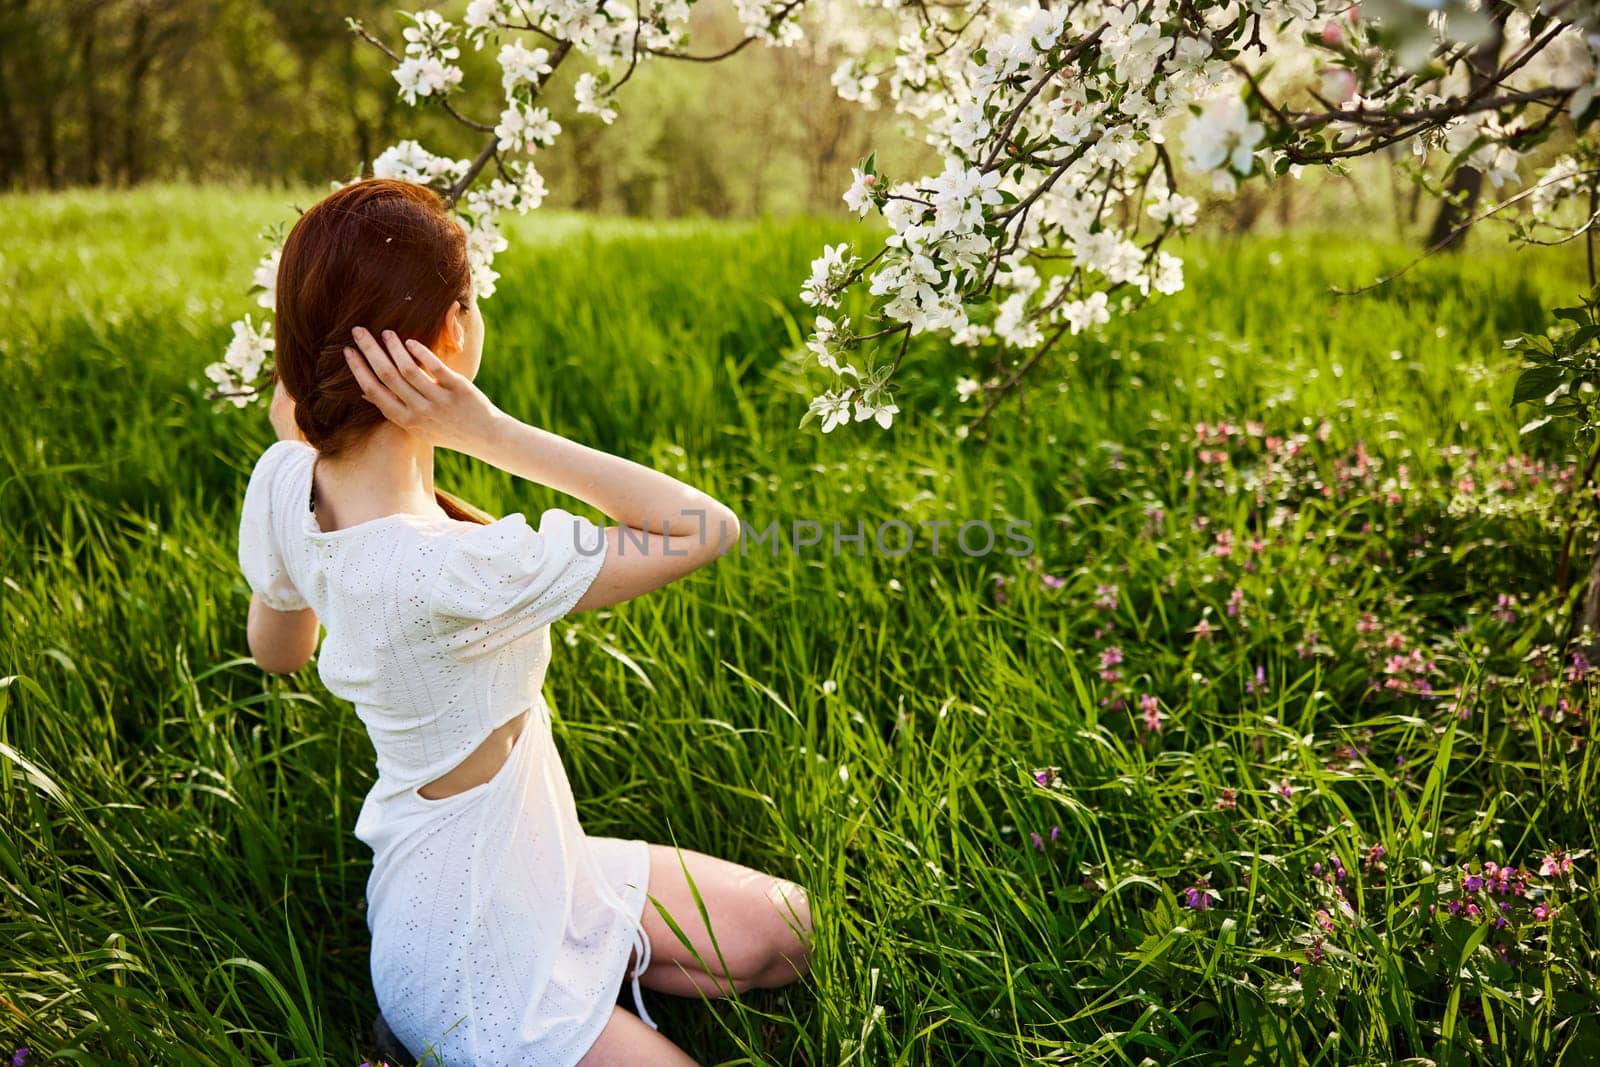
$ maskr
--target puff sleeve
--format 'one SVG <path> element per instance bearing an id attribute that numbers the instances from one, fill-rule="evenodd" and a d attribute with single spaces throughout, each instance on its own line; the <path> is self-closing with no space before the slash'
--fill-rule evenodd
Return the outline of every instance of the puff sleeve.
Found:
<path id="1" fill-rule="evenodd" d="M 593 521 L 560 508 L 544 510 L 537 529 L 531 528 L 525 515 L 517 512 L 459 535 L 447 550 L 441 570 L 429 594 L 430 620 L 434 633 L 448 649 L 466 659 L 490 653 L 545 626 L 569 612 L 588 589 L 603 566 L 606 544 L 603 532 Z"/>
<path id="2" fill-rule="evenodd" d="M 278 528 L 274 511 L 276 502 L 282 499 L 282 487 L 279 475 L 296 447 L 310 448 L 299 442 L 282 440 L 268 447 L 254 465 L 246 490 L 240 517 L 238 545 L 238 562 L 248 584 L 258 599 L 269 607 L 281 611 L 298 611 L 309 607 L 289 574 L 278 539 Z"/>

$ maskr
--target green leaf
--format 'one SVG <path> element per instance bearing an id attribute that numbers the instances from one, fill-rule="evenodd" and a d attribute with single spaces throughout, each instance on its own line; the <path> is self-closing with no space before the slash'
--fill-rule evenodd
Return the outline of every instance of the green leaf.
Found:
<path id="1" fill-rule="evenodd" d="M 1525 369 L 1518 377 L 1511 402 L 1513 405 L 1543 398 L 1551 392 L 1561 383 L 1561 373 L 1558 367 L 1541 364 Z"/>

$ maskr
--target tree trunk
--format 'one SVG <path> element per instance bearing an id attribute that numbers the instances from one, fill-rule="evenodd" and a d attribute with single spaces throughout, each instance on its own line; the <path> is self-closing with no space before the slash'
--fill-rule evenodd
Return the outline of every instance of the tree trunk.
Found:
<path id="1" fill-rule="evenodd" d="M 1462 165 L 1455 171 L 1447 197 L 1441 202 L 1426 244 L 1428 250 L 1456 251 L 1461 248 L 1469 228 L 1466 222 L 1472 215 L 1481 192 L 1483 181 L 1483 174 L 1473 167 Z M 1492 29 L 1490 37 L 1467 58 L 1470 74 L 1468 96 L 1476 96 L 1487 91 L 1499 70 L 1500 56 L 1504 41 L 1504 25 L 1507 14 L 1506 5 L 1497 5 L 1491 17 Z"/>
<path id="2" fill-rule="evenodd" d="M 602 148 L 590 123 L 573 130 L 572 138 L 574 171 L 577 179 L 574 205 L 579 211 L 604 211 L 606 201 L 605 170 Z"/>
<path id="3" fill-rule="evenodd" d="M 39 113 L 38 145 L 44 176 L 51 190 L 60 188 L 60 175 L 58 166 L 56 117 L 55 113 L 56 101 L 53 93 L 40 104 Z"/>
<path id="4" fill-rule="evenodd" d="M 139 153 L 140 143 L 140 116 L 145 78 L 152 60 L 151 52 L 147 46 L 150 27 L 150 11 L 147 5 L 141 4 L 134 19 L 128 53 L 130 58 L 124 95 L 122 168 L 124 183 L 130 186 L 137 183 L 142 176 Z"/>
<path id="5" fill-rule="evenodd" d="M 80 90 L 83 94 L 86 141 L 86 156 L 83 175 L 86 184 L 100 184 L 102 167 L 101 154 L 102 122 L 99 94 L 96 89 L 96 60 L 95 51 L 98 8 L 91 5 L 87 10 L 78 29 L 80 36 L 79 65 L 80 69 Z"/>
<path id="6" fill-rule="evenodd" d="M 10 88 L 11 79 L 10 72 L 0 65 L 0 127 L 12 133 L 0 138 L 0 188 L 11 188 L 23 184 L 25 176 L 25 161 L 21 134 L 22 128 L 11 97 Z"/>

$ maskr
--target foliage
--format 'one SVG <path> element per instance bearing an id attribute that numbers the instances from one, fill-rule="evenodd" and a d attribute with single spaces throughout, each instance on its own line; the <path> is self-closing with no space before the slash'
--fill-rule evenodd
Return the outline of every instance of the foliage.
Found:
<path id="1" fill-rule="evenodd" d="M 840 97 L 873 109 L 885 93 L 906 126 L 937 152 L 943 170 L 900 182 L 880 172 L 876 152 L 853 171 L 843 201 L 862 217 L 876 208 L 891 231 L 868 256 L 846 242 L 825 246 L 800 295 L 820 312 L 806 345 L 831 381 L 807 409 L 825 433 L 851 420 L 893 424 L 895 378 L 917 337 L 934 336 L 993 356 L 1001 372 L 974 384 L 984 399 L 974 429 L 1062 344 L 1184 288 L 1184 265 L 1171 240 L 1198 223 L 1201 201 L 1179 189 L 1179 168 L 1226 195 L 1251 178 L 1289 175 L 1400 147 L 1412 151 L 1416 185 L 1444 198 L 1434 248 L 1452 246 L 1473 219 L 1454 222 L 1483 188 L 1516 184 L 1526 162 L 1542 167 L 1540 179 L 1487 213 L 1529 202 L 1517 236 L 1552 228 L 1565 240 L 1592 233 L 1598 175 L 1588 132 L 1600 111 L 1600 7 L 1571 0 L 1454 0 L 1432 5 L 1305 0 L 1275 6 L 1227 0 L 1093 0 L 1063 5 L 797 0 L 733 0 L 744 38 L 721 50 L 690 47 L 691 4 L 677 0 L 589 5 L 562 0 L 470 0 L 458 22 L 434 9 L 409 12 L 400 52 L 353 19 L 350 28 L 395 63 L 392 74 L 406 103 L 436 108 L 486 139 L 473 157 L 442 156 L 410 138 L 385 149 L 371 164 L 372 173 L 435 186 L 466 225 L 475 293 L 493 295 L 503 215 L 537 209 L 549 192 L 534 158 L 555 143 L 564 126 L 552 116 L 550 88 L 564 64 L 578 58 L 593 64 L 570 85 L 578 116 L 615 123 L 620 89 L 657 61 L 722 63 L 752 43 L 844 55 L 831 80 Z M 246 407 L 270 379 L 271 327 L 241 320 L 222 358 L 206 368 L 218 400 Z M 493 44 L 499 73 L 498 121 L 467 114 L 463 47 L 480 53 Z M 1588 199 L 1587 221 L 1572 224 L 1560 211 Z M 1535 160 L 1558 134 L 1569 152 Z M 1442 155 L 1445 184 L 1428 166 Z M 276 271 L 271 253 L 257 275 Z"/>
<path id="2" fill-rule="evenodd" d="M 1513 392 L 1512 403 L 1539 403 L 1539 415 L 1524 425 L 1523 432 L 1533 431 L 1555 419 L 1575 419 L 1579 438 L 1593 443 L 1600 428 L 1600 287 L 1593 289 L 1579 306 L 1555 308 L 1558 327 L 1541 333 L 1526 333 L 1506 341 L 1507 349 L 1521 356 L 1525 362 Z"/>
<path id="3" fill-rule="evenodd" d="M 375 158 L 384 147 L 406 136 L 452 154 L 472 154 L 477 135 L 436 109 L 411 111 L 398 96 L 387 58 L 347 31 L 345 17 L 356 17 L 376 33 L 397 39 L 406 24 L 386 0 L 342 0 L 337 4 L 219 0 L 56 0 L 0 7 L 0 189 L 122 187 L 148 181 L 224 181 L 293 187 L 320 186 Z M 887 119 L 836 98 L 818 59 L 797 53 L 750 49 L 720 67 L 717 77 L 740 87 L 738 108 L 730 112 L 697 67 L 661 66 L 641 73 L 631 106 L 607 132 L 577 125 L 571 99 L 550 100 L 550 111 L 570 132 L 541 155 L 552 207 L 645 215 L 730 217 L 829 210 L 837 202 L 836 176 L 870 139 L 916 150 L 896 135 Z M 695 36 L 715 40 L 737 31 L 728 9 L 703 5 L 691 19 Z M 470 53 L 462 59 L 469 78 L 487 78 L 492 57 Z M 740 158 L 736 176 L 724 164 Z"/>
<path id="4" fill-rule="evenodd" d="M 1407 250 L 1324 234 L 1184 244 L 1188 289 L 1063 351 L 1073 387 L 1033 393 L 984 450 L 952 432 L 969 354 L 931 351 L 886 433 L 849 441 L 792 432 L 809 401 L 804 364 L 790 356 L 806 306 L 772 296 L 844 223 L 626 224 L 547 213 L 512 228 L 479 381 L 507 411 L 704 484 L 751 523 L 1027 520 L 1036 544 L 1030 557 L 942 553 L 750 549 L 647 599 L 562 621 L 549 685 L 561 746 L 588 830 L 678 843 L 797 878 L 811 888 L 820 932 L 814 972 L 802 985 L 715 1004 L 651 1001 L 663 1029 L 706 1063 L 1050 1062 L 1588 1064 L 1599 1055 L 1594 670 L 1557 650 L 1568 607 L 1546 584 L 1578 462 L 1554 425 L 1519 436 L 1501 338 L 1536 332 L 1582 262 L 1572 246 L 1430 261 L 1358 299 L 1328 291 L 1391 270 Z M 234 521 L 247 469 L 270 438 L 265 418 L 212 420 L 190 374 L 222 325 L 250 306 L 233 281 L 257 257 L 251 233 L 278 214 L 279 194 L 153 189 L 5 201 L 0 379 L 15 416 L 0 426 L 5 470 L 0 615 L 0 1043 L 86 1064 L 360 1062 L 372 1011 L 361 906 L 370 859 L 348 833 L 373 770 L 363 728 L 315 677 L 265 678 L 246 659 Z M 440 484 L 498 512 L 570 503 L 457 456 L 441 455 Z"/>

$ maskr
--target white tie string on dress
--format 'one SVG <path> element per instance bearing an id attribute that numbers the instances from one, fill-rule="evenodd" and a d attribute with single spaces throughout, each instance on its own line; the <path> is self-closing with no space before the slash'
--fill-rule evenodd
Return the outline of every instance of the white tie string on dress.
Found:
<path id="1" fill-rule="evenodd" d="M 640 953 L 638 962 L 631 976 L 631 981 L 634 1003 L 640 1019 L 653 1029 L 659 1029 L 646 1011 L 640 987 L 639 978 L 649 966 L 651 955 L 651 949 L 648 937 L 644 934 L 642 925 L 636 923 L 635 928 L 636 944 L 639 948 Z"/>
<path id="2" fill-rule="evenodd" d="M 651 958 L 651 945 L 641 923 L 631 915 L 626 904 L 616 895 L 604 878 L 596 878 L 594 883 L 600 896 L 605 904 L 620 913 L 633 927 L 634 952 L 636 963 L 630 975 L 634 1004 L 640 1019 L 654 1030 L 659 1029 L 649 1015 L 645 1007 L 639 982 L 639 978 L 649 966 Z"/>

